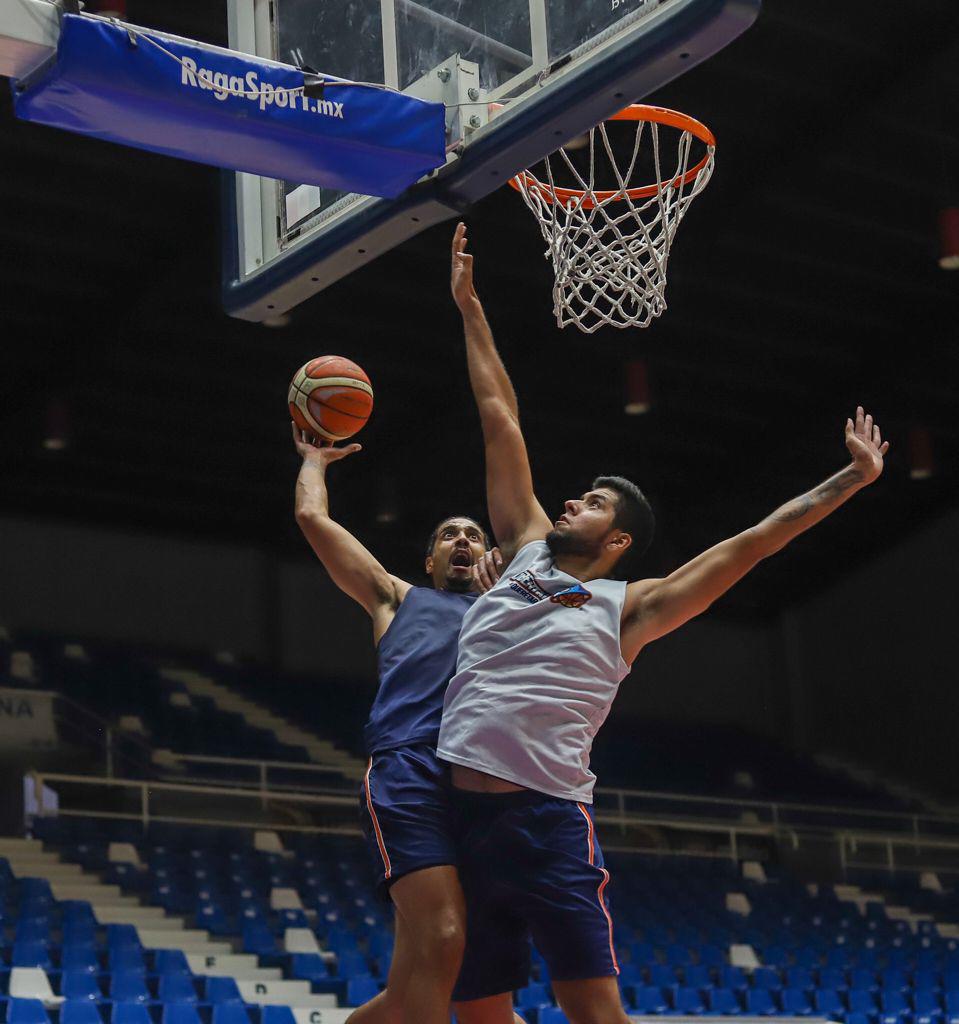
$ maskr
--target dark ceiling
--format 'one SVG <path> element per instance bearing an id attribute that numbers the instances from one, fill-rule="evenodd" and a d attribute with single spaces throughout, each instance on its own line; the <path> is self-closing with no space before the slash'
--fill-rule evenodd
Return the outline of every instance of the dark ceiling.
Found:
<path id="1" fill-rule="evenodd" d="M 756 617 L 800 599 L 922 527 L 958 503 L 959 275 L 937 267 L 936 215 L 943 205 L 959 205 L 959 36 L 955 0 L 930 0 L 913 9 L 861 0 L 767 0 L 757 25 L 727 50 L 653 97 L 705 120 L 719 136 L 718 173 L 683 225 L 670 263 L 669 312 L 646 332 L 559 333 L 550 315 L 550 272 L 535 225 L 516 194 L 503 188 L 468 213 L 479 286 L 521 399 L 537 484 L 548 509 L 583 488 L 596 472 L 622 472 L 635 478 L 653 499 L 661 528 L 647 565 L 650 575 L 666 571 L 842 467 L 842 422 L 859 401 L 875 412 L 893 446 L 882 482 L 744 582 L 717 606 L 717 615 Z M 482 510 L 482 450 L 465 374 L 459 323 L 447 291 L 449 225 L 427 232 L 295 310 L 290 327 L 274 329 L 231 320 L 219 308 L 219 178 L 212 170 L 14 122 L 7 97 L 0 118 L 3 345 L 0 349 L 0 512 L 262 544 L 289 556 L 307 557 L 291 516 L 295 467 L 284 406 L 287 379 L 309 357 L 334 351 L 366 366 L 377 390 L 377 410 L 362 438 L 366 451 L 331 471 L 334 510 L 396 573 L 413 574 L 432 521 L 452 510 Z M 129 0 L 129 20 L 218 43 L 225 43 L 225 2 Z M 636 356 L 647 361 L 654 407 L 642 418 L 623 415 L 623 364 Z M 930 431 L 938 470 L 930 480 L 910 480 L 908 436 L 917 425 Z M 70 436 L 69 447 L 56 453 L 41 447 L 51 415 Z"/>

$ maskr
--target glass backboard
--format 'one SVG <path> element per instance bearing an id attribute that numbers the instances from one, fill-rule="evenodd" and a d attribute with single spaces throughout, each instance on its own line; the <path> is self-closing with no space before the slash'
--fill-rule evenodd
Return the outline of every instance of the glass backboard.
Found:
<path id="1" fill-rule="evenodd" d="M 226 193 L 225 306 L 231 314 L 256 321 L 274 317 L 427 227 L 451 217 L 566 142 L 628 104 L 642 98 L 721 49 L 756 20 L 761 0 L 229 0 L 231 47 L 321 73 L 384 85 L 447 104 L 447 164 L 393 200 L 372 198 L 240 174 L 229 176 Z"/>

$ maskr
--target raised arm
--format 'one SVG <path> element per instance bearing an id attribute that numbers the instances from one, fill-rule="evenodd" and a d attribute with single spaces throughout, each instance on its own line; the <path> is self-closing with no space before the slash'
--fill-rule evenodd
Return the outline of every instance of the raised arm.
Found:
<path id="1" fill-rule="evenodd" d="M 516 395 L 498 352 L 473 280 L 473 257 L 465 251 L 467 243 L 465 225 L 460 223 L 453 238 L 451 291 L 463 318 L 470 382 L 480 416 L 485 446 L 488 512 L 495 537 L 508 563 L 519 549 L 530 541 L 545 538 L 552 524 L 535 497 L 527 450 L 520 424 Z"/>
<path id="2" fill-rule="evenodd" d="M 850 464 L 812 490 L 788 502 L 755 526 L 710 548 L 663 579 L 645 580 L 629 585 L 622 619 L 621 642 L 624 658 L 630 663 L 646 644 L 674 630 L 703 612 L 763 559 L 779 551 L 796 537 L 825 518 L 881 474 L 888 443 L 882 441 L 879 427 L 859 406 L 855 422 L 847 420 L 845 431 L 846 444 L 852 458 Z"/>
<path id="3" fill-rule="evenodd" d="M 295 511 L 297 523 L 316 554 L 337 586 L 364 608 L 372 618 L 375 643 L 383 635 L 411 585 L 389 574 L 373 555 L 350 533 L 330 517 L 325 476 L 328 465 L 360 450 L 360 444 L 352 444 L 344 447 L 320 446 L 304 439 L 293 425 L 294 444 L 303 460 L 296 484 Z"/>

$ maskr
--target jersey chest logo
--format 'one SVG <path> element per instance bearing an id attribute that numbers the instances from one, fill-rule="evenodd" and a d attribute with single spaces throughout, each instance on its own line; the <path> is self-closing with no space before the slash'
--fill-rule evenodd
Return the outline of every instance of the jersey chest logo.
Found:
<path id="1" fill-rule="evenodd" d="M 509 588 L 530 604 L 535 604 L 545 600 L 569 608 L 580 608 L 593 597 L 592 593 L 579 584 L 573 586 L 551 595 L 540 586 L 532 572 L 527 569 L 509 578 Z"/>

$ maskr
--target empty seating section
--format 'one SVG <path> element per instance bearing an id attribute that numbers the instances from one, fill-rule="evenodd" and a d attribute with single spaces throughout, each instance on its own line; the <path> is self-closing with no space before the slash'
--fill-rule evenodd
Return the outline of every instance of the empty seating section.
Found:
<path id="1" fill-rule="evenodd" d="M 247 720 L 232 700 L 230 709 L 219 705 L 210 692 L 186 685 L 183 671 L 168 671 L 173 666 L 199 673 L 217 686 L 261 704 L 268 700 L 271 710 L 360 757 L 363 727 L 375 685 L 372 679 L 325 680 L 336 691 L 336 701 L 316 700 L 318 681 L 262 666 L 226 663 L 213 657 L 179 656 L 173 652 L 89 641 L 78 647 L 74 638 L 23 633 L 0 645 L 0 681 L 5 685 L 34 685 L 63 693 L 112 722 L 128 714 L 142 721 L 152 746 L 182 753 L 306 763 L 311 760 L 307 748 Z M 646 723 L 642 744 L 636 745 L 634 722 L 612 716 L 593 754 L 593 766 L 605 786 L 635 786 L 641 778 L 643 789 L 725 796 L 913 811 L 913 806 L 881 790 L 836 774 L 770 740 L 727 727 L 673 722 Z M 32 667 L 32 680 L 12 676 L 8 668 L 14 651 L 27 655 Z M 234 768 L 193 763 L 189 774 L 231 779 Z M 303 776 L 291 776 L 290 781 L 303 785 Z M 697 749 L 698 757 L 688 757 L 689 749 Z"/>
<path id="2" fill-rule="evenodd" d="M 315 1008 L 356 1006 L 376 995 L 385 982 L 393 946 L 391 912 L 371 898 L 364 848 L 352 838 L 292 839 L 283 852 L 256 851 L 246 832 L 160 827 L 134 843 L 139 866 L 109 863 L 108 839 L 134 841 L 128 825 L 97 823 L 99 838 L 89 835 L 91 823 L 45 823 L 47 843 L 123 890 L 231 943 L 234 953 L 209 956 L 179 948 L 149 948 L 134 924 L 98 922 L 89 902 L 56 899 L 47 879 L 17 876 L 0 859 L 0 922 L 3 928 L 0 1003 L 6 1024 L 83 1024 L 295 1024 L 290 1014 Z M 923 905 L 911 921 L 888 915 L 880 899 L 856 903 L 841 900 L 830 885 L 812 889 L 767 867 L 768 883 L 750 881 L 729 861 L 613 854 L 609 858 L 621 991 L 630 1012 L 643 1015 L 815 1017 L 853 1024 L 959 1024 L 959 941 L 943 936 L 927 915 L 932 902 L 940 922 L 959 922 L 959 904 L 952 892 L 934 893 L 897 882 L 889 900 L 901 906 Z M 534 950 L 531 982 L 515 994 L 517 1010 L 532 1024 L 564 1024 L 555 1006 L 546 965 Z M 728 962 L 732 945 L 750 945 L 762 965 L 749 971 Z M 747 916 L 727 909 L 727 894 L 744 894 L 752 910 Z"/>

